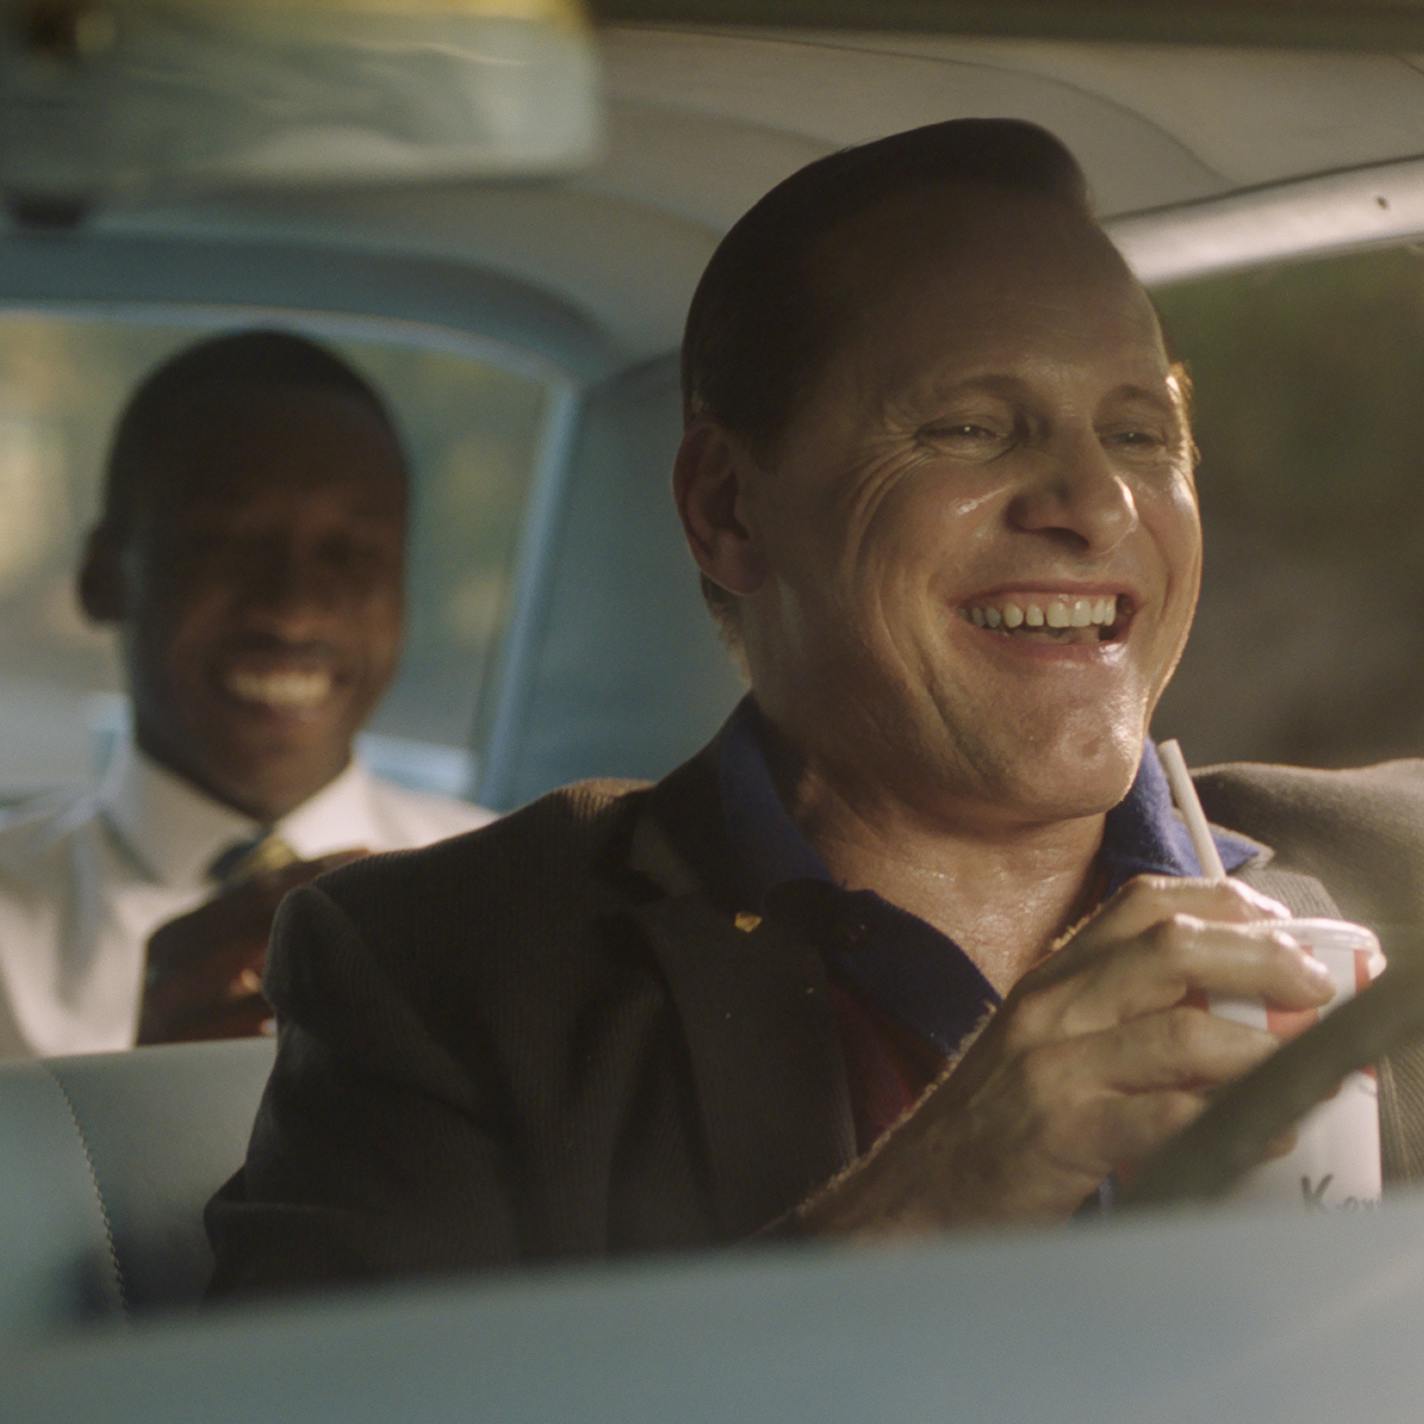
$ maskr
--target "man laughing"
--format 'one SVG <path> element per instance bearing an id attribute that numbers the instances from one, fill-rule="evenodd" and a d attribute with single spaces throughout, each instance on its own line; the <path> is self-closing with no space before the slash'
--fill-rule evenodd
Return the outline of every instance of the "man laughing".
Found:
<path id="1" fill-rule="evenodd" d="M 489 829 L 390 865 L 355 864 L 292 896 L 279 921 L 268 982 L 281 1027 L 278 1059 L 243 1169 L 209 1207 L 219 1291 L 726 1242 L 762 1232 L 867 1234 L 1068 1218 L 1196 1118 L 1211 1091 L 1261 1062 L 1277 1038 L 1196 1008 L 1200 993 L 1252 996 L 1301 1011 L 1330 1000 L 1328 979 L 1278 925 L 1293 910 L 1329 914 L 1336 904 L 1313 876 L 1339 804 L 1351 807 L 1352 865 L 1384 864 L 1378 828 L 1420 812 L 1420 767 L 1389 778 L 1237 768 L 1204 783 L 1208 805 L 1232 804 L 1234 829 L 1216 831 L 1228 882 L 1204 880 L 1148 739 L 1150 716 L 1182 652 L 1198 594 L 1201 542 L 1185 396 L 1148 299 L 1091 215 L 1077 163 L 1042 129 L 999 119 L 938 124 L 824 158 L 786 179 L 737 223 L 715 252 L 692 303 L 683 345 L 685 432 L 673 479 L 678 511 L 709 602 L 751 686 L 711 747 L 653 787 L 593 782 L 556 792 Z M 1419 1125 L 1396 1114 L 1389 1069 L 1382 1072 L 1387 1174 L 1417 1172 Z M 1342 877 L 1340 909 L 1379 923 L 1400 911 L 1368 873 Z"/>
<path id="2" fill-rule="evenodd" d="M 284 332 L 252 332 L 214 338 L 180 353 L 149 376 L 127 405 L 111 445 L 101 517 L 89 540 L 79 577 L 80 601 L 92 622 L 117 628 L 133 713 L 133 733 L 98 788 L 21 807 L 0 826 L 0 1057 L 125 1048 L 136 1042 L 252 1034 L 271 1016 L 258 988 L 271 915 L 284 891 L 361 852 L 421 845 L 484 823 L 489 815 L 466 804 L 403 790 L 371 776 L 352 759 L 352 741 L 394 675 L 402 633 L 407 474 L 396 431 L 380 398 L 354 371 L 312 342 Z"/>

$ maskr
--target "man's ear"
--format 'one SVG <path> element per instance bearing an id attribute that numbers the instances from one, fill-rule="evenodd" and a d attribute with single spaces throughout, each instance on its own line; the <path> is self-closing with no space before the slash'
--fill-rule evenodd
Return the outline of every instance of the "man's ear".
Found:
<path id="1" fill-rule="evenodd" d="M 746 517 L 752 483 L 760 471 L 739 440 L 716 421 L 699 418 L 687 427 L 674 464 L 674 495 L 687 542 L 702 573 L 729 593 L 743 596 L 756 592 L 766 580 L 767 570 L 760 544 Z"/>
<path id="2" fill-rule="evenodd" d="M 124 614 L 124 593 L 118 543 L 110 529 L 102 524 L 90 530 L 77 577 L 77 592 L 80 605 L 87 618 L 97 624 L 112 624 L 122 621 Z"/>

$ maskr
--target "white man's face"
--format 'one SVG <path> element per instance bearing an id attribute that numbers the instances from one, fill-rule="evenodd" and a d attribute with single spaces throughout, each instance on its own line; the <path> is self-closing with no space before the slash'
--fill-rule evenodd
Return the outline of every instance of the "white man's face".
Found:
<path id="1" fill-rule="evenodd" d="M 1103 235 L 1080 218 L 1044 200 L 984 189 L 903 195 L 835 232 L 812 263 L 815 291 L 833 294 L 835 344 L 754 482 L 745 507 L 767 574 L 739 611 L 758 701 L 796 746 L 871 796 L 888 796 L 936 821 L 1007 827 L 1094 813 L 1116 804 L 1132 781 L 1151 713 L 1181 653 L 1197 598 L 1201 543 L 1188 429 L 1153 311 Z"/>

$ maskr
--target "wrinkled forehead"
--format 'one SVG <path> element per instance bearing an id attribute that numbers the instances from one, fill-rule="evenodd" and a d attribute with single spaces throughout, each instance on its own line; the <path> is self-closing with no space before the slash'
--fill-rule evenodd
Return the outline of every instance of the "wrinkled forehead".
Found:
<path id="1" fill-rule="evenodd" d="M 818 310 L 825 354 L 870 343 L 889 360 L 915 334 L 932 340 L 948 359 L 972 360 L 980 351 L 990 360 L 997 343 L 1022 344 L 1039 336 L 1045 346 L 1070 351 L 1075 343 L 1099 357 L 1106 351 L 1166 374 L 1168 365 L 1159 324 L 1152 303 L 1104 232 L 1087 216 L 1060 200 L 980 185 L 942 186 L 904 191 L 843 222 L 824 235 L 809 257 L 807 291 Z"/>

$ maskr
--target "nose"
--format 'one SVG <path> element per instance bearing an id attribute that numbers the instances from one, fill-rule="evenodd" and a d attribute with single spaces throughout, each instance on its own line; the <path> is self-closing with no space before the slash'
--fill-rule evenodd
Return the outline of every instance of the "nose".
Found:
<path id="1" fill-rule="evenodd" d="M 274 618 L 285 620 L 328 611 L 338 601 L 336 583 L 322 561 L 294 540 L 284 541 L 272 541 L 251 559 L 244 582 L 245 601 L 251 606 Z"/>
<path id="2" fill-rule="evenodd" d="M 1139 520 L 1136 500 L 1129 482 L 1115 465 L 1093 430 L 1063 435 L 1046 454 L 1045 464 L 1028 476 L 1009 504 L 1009 519 L 1019 529 L 1044 536 L 1078 553 L 1094 556 L 1110 553 L 1137 527 Z"/>

